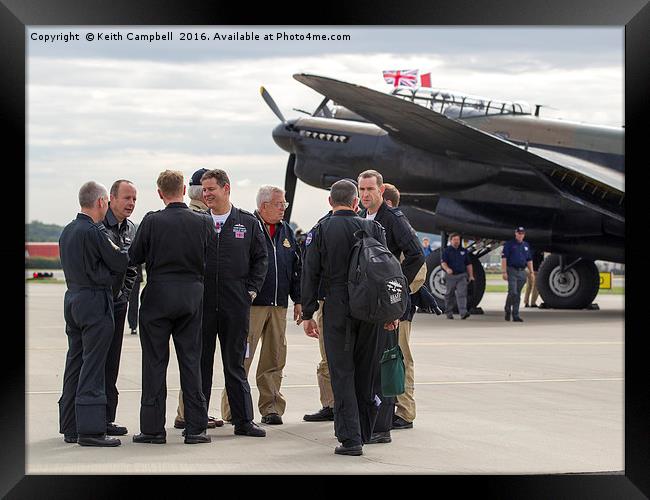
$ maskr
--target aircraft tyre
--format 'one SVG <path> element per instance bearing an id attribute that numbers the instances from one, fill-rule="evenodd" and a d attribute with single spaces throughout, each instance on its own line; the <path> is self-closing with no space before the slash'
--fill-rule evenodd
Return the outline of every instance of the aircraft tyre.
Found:
<path id="1" fill-rule="evenodd" d="M 427 277 L 425 281 L 426 286 L 436 299 L 440 308 L 444 310 L 446 289 L 445 280 L 446 273 L 441 266 L 441 249 L 436 249 L 426 258 L 427 268 Z M 475 281 L 468 284 L 468 294 L 467 303 L 468 311 L 478 306 L 484 294 L 486 285 L 486 280 L 484 268 L 477 257 L 470 254 L 470 258 L 473 268 Z M 454 313 L 458 313 L 457 306 L 454 309 Z"/>
<path id="2" fill-rule="evenodd" d="M 560 255 L 551 253 L 541 264 L 537 276 L 537 288 L 544 302 L 548 307 L 560 309 L 584 309 L 592 303 L 599 291 L 600 281 L 598 269 L 593 261 L 583 259 L 570 269 L 561 274 L 560 269 Z"/>

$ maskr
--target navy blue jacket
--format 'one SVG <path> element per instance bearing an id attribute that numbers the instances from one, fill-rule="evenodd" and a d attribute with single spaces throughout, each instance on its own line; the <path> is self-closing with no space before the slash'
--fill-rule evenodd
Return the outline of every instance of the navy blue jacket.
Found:
<path id="1" fill-rule="evenodd" d="M 300 255 L 300 250 L 296 241 L 294 233 L 289 224 L 285 221 L 278 222 L 273 238 L 271 239 L 267 226 L 257 211 L 253 214 L 258 218 L 263 228 L 264 238 L 266 242 L 268 258 L 268 265 L 265 280 L 252 305 L 257 306 L 277 306 L 288 307 L 288 295 L 297 304 L 301 303 L 300 287 L 301 269 L 302 265 Z"/>

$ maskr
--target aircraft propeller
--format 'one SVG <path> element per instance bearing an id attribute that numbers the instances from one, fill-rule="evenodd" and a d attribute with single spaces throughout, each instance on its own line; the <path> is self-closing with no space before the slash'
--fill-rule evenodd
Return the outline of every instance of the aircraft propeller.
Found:
<path id="1" fill-rule="evenodd" d="M 285 211 L 284 218 L 286 221 L 290 221 L 291 212 L 293 207 L 297 178 L 294 170 L 296 158 L 296 154 L 292 153 L 289 156 L 286 169 L 285 180 L 285 187 L 284 185 L 286 199 L 289 205 Z M 260 89 L 261 96 L 273 112 L 280 120 L 287 127 L 291 126 L 284 117 L 279 108 L 271 96 L 262 85 Z"/>

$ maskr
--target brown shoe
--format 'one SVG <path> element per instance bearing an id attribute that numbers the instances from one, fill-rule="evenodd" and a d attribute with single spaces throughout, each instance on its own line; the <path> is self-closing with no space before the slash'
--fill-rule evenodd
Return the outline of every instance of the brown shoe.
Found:
<path id="1" fill-rule="evenodd" d="M 224 425 L 224 421 L 221 419 L 216 418 L 211 416 L 208 416 L 208 421 L 207 428 L 213 428 L 220 427 Z"/>
<path id="2" fill-rule="evenodd" d="M 180 429 L 184 429 L 185 427 L 185 420 L 177 416 L 174 421 L 174 428 Z"/>

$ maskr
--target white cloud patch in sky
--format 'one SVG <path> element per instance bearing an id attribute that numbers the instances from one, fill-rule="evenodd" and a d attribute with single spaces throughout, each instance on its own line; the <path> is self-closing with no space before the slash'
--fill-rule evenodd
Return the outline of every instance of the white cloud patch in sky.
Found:
<path id="1" fill-rule="evenodd" d="M 260 97 L 259 86 L 266 86 L 287 119 L 302 116 L 292 108 L 313 111 L 323 96 L 291 78 L 294 73 L 306 72 L 335 78 L 383 91 L 390 90 L 383 82 L 381 70 L 419 68 L 422 73 L 431 71 L 433 86 L 494 98 L 544 105 L 543 116 L 615 126 L 623 125 L 623 76 L 622 51 L 618 60 L 585 45 L 583 58 L 576 57 L 579 47 L 573 45 L 571 53 L 494 46 L 494 39 L 491 48 L 452 57 L 420 43 L 410 53 L 397 53 L 349 44 L 349 52 L 288 55 L 279 50 L 277 55 L 222 58 L 147 60 L 141 53 L 94 57 L 89 51 L 65 58 L 60 49 L 50 54 L 42 47 L 28 58 L 28 156 L 27 219 L 66 224 L 78 212 L 77 188 L 92 178 L 108 186 L 119 177 L 132 180 L 138 188 L 138 201 L 133 217 L 137 223 L 147 211 L 163 208 L 154 188 L 158 173 L 167 168 L 182 170 L 188 178 L 198 167 L 226 169 L 233 183 L 233 203 L 253 211 L 257 187 L 263 183 L 283 186 L 287 156 L 273 141 L 270 133 L 279 121 Z M 298 183 L 292 218 L 306 230 L 328 209 L 327 192 Z"/>

